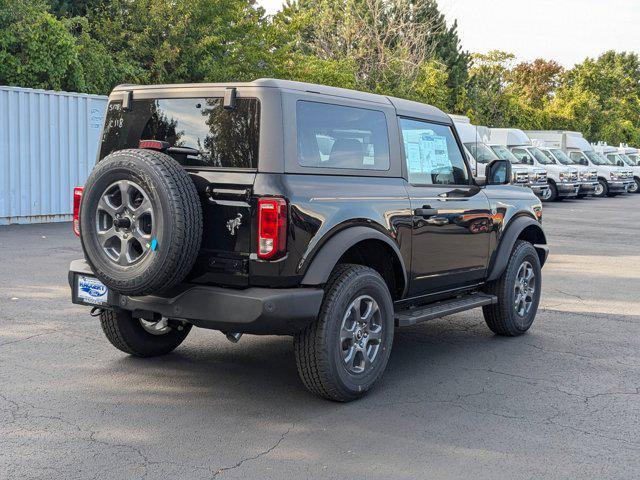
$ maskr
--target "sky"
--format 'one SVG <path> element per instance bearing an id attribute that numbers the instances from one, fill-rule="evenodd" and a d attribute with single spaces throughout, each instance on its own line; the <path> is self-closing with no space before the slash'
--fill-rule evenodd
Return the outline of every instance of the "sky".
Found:
<path id="1" fill-rule="evenodd" d="M 449 23 L 456 19 L 463 49 L 473 52 L 485 53 L 495 49 L 504 50 L 515 54 L 519 61 L 529 61 L 539 57 L 556 60 L 565 67 L 571 67 L 589 57 L 595 57 L 607 50 L 640 52 L 640 0 L 437 0 Z M 270 13 L 275 13 L 282 5 L 282 0 L 257 0 Z"/>

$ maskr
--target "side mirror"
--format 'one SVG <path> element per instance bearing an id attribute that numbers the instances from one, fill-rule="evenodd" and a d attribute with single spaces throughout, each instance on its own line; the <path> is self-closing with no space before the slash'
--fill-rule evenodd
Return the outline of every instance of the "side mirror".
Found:
<path id="1" fill-rule="evenodd" d="M 624 163 L 623 162 L 619 160 L 618 162 L 617 160 L 617 165 L 620 166 L 624 166 Z"/>
<path id="2" fill-rule="evenodd" d="M 507 160 L 498 159 L 500 160 L 493 160 L 487 165 L 485 173 L 487 185 L 501 185 L 510 184 L 512 179 L 512 168 L 511 163 Z"/>

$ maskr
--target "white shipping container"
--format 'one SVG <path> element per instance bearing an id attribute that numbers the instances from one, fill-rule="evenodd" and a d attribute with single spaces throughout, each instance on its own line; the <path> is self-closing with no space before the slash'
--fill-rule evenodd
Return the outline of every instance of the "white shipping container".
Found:
<path id="1" fill-rule="evenodd" d="M 103 96 L 0 86 L 0 225 L 15 223 L 29 223 L 71 220 L 73 210 L 72 199 L 73 188 L 84 183 L 94 165 L 108 97 Z"/>

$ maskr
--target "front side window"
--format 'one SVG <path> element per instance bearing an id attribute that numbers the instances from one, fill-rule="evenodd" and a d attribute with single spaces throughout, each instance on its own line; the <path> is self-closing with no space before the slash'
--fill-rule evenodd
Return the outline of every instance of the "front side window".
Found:
<path id="1" fill-rule="evenodd" d="M 631 154 L 626 156 L 630 159 L 631 163 L 632 161 L 631 165 L 640 166 L 640 155 L 636 154 Z"/>
<path id="2" fill-rule="evenodd" d="M 462 153 L 449 126 L 430 123 L 423 121 L 401 118 L 400 122 L 409 182 L 413 184 L 426 185 L 438 185 L 442 184 L 459 185 L 469 185 L 469 176 Z"/>
<path id="3" fill-rule="evenodd" d="M 298 161 L 301 166 L 310 167 L 367 170 L 388 170 L 390 156 L 386 116 L 383 112 L 374 110 L 299 100 L 296 107 L 297 127 L 297 141 Z"/>
<path id="4" fill-rule="evenodd" d="M 532 160 L 531 156 L 527 150 L 520 148 L 513 148 L 512 152 L 521 162 L 526 163 L 530 163 Z"/>
<path id="5" fill-rule="evenodd" d="M 470 143 L 465 143 L 465 145 L 473 156 L 476 161 L 480 163 L 487 163 L 494 160 L 498 159 L 497 155 L 489 148 L 485 144 L 474 142 L 468 142 Z"/>
<path id="6" fill-rule="evenodd" d="M 582 164 L 583 165 L 588 164 L 588 160 L 582 152 L 574 151 L 570 152 L 570 156 L 571 160 L 578 164 Z"/>
<path id="7" fill-rule="evenodd" d="M 227 168 L 232 169 L 257 169 L 260 123 L 260 101 L 254 98 L 238 98 L 235 109 L 224 109 L 222 97 L 208 98 L 149 99 L 135 100 L 130 111 L 123 111 L 120 101 L 111 103 L 108 108 L 102 143 L 101 158 L 113 151 L 128 148 L 137 148 L 140 140 L 156 140 L 167 142 L 170 147 L 168 153 L 184 166 Z"/>

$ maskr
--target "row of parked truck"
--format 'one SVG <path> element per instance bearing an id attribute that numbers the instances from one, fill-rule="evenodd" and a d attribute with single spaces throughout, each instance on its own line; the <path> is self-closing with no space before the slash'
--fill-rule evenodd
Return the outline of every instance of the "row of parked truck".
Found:
<path id="1" fill-rule="evenodd" d="M 486 165 L 497 159 L 509 160 L 512 164 L 512 183 L 532 189 L 535 194 L 545 202 L 558 201 L 567 198 L 583 198 L 589 196 L 603 197 L 629 193 L 640 193 L 640 150 L 624 145 L 614 147 L 604 143 L 590 144 L 580 132 L 564 131 L 525 131 L 513 128 L 491 128 L 473 125 L 468 117 L 451 115 L 476 177 L 484 177 Z"/>

